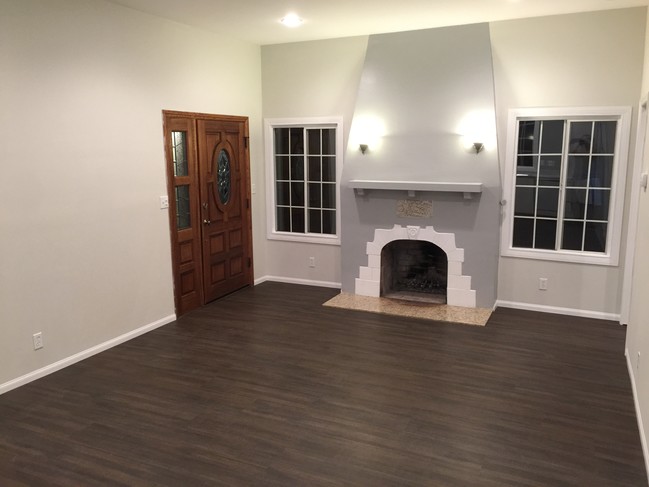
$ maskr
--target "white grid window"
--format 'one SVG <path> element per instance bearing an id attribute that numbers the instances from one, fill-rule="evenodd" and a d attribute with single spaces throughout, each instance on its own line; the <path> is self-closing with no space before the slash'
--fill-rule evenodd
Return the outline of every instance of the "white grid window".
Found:
<path id="1" fill-rule="evenodd" d="M 268 174 L 269 186 L 269 206 L 273 211 L 269 216 L 269 238 L 338 244 L 340 223 L 339 206 L 339 186 L 341 167 L 341 123 L 339 119 L 331 121 L 309 119 L 300 121 L 266 120 L 266 152 L 272 174 Z"/>
<path id="2" fill-rule="evenodd" d="M 624 175 L 626 170 L 630 109 L 617 109 L 515 110 L 510 115 L 505 196 L 507 203 L 503 228 L 503 255 L 544 259 L 616 265 L 619 251 L 619 229 L 622 217 Z"/>

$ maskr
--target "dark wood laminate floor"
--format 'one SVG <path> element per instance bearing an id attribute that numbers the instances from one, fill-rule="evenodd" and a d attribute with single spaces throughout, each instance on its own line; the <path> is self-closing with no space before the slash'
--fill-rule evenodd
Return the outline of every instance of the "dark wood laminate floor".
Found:
<path id="1" fill-rule="evenodd" d="M 321 307 L 337 291 L 268 282 L 217 301 L 171 324 L 0 397 L 0 486 L 71 486 L 110 485 L 226 486 L 251 485 L 288 486 L 647 486 L 630 385 L 623 354 L 625 329 L 614 323 L 504 309 L 497 310 L 486 327 L 446 324 Z"/>

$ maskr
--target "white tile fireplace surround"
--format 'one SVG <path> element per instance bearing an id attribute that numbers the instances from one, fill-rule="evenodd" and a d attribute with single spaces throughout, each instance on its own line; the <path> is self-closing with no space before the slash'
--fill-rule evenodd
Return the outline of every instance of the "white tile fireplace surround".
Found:
<path id="1" fill-rule="evenodd" d="M 381 261 L 381 251 L 386 244 L 396 240 L 420 240 L 430 242 L 442 249 L 447 254 L 448 264 L 447 303 L 449 305 L 476 308 L 476 291 L 471 289 L 471 276 L 462 275 L 462 265 L 464 261 L 464 250 L 455 246 L 455 233 L 437 233 L 432 226 L 423 227 L 394 225 L 393 229 L 375 229 L 373 241 L 367 243 L 368 266 L 360 266 L 359 277 L 355 279 L 355 294 L 376 297 L 380 297 Z"/>

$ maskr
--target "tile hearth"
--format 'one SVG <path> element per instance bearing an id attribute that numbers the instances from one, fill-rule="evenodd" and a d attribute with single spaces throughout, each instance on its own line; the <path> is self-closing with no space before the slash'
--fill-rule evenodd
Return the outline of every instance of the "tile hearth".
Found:
<path id="1" fill-rule="evenodd" d="M 325 306 L 399 316 L 480 326 L 486 325 L 492 311 L 484 308 L 470 308 L 440 304 L 420 303 L 381 297 L 372 297 L 345 293 L 341 293 L 323 304 Z"/>

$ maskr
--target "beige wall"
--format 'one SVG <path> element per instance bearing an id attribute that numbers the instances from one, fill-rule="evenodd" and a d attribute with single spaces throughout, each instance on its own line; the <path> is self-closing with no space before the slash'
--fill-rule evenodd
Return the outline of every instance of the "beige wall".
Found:
<path id="1" fill-rule="evenodd" d="M 649 288 L 649 190 L 640 190 L 637 235 L 635 242 L 635 259 L 633 269 L 631 304 L 629 323 L 627 329 L 627 338 L 626 347 L 638 405 L 637 412 L 640 418 L 643 429 L 641 433 L 645 457 L 645 461 L 649 461 L 649 452 L 646 441 L 649 436 L 649 382 L 648 378 L 649 362 L 649 302 L 647 295 Z M 642 97 L 646 96 L 649 89 L 649 22 L 646 31 L 644 70 L 642 85 Z M 649 172 L 649 135 L 645 134 L 647 142 L 645 146 L 641 172 Z"/>
<path id="2" fill-rule="evenodd" d="M 367 36 L 268 46 L 262 46 L 263 118 L 272 118 L 342 116 L 345 134 L 345 146 L 350 126 L 367 44 Z M 301 279 L 340 284 L 340 246 L 310 244 L 272 240 L 267 240 L 267 272 L 269 276 L 278 276 L 291 279 Z M 308 268 L 308 259 L 315 256 L 316 268 Z"/>
<path id="3" fill-rule="evenodd" d="M 495 74 L 495 85 L 501 166 L 503 168 L 508 109 L 520 107 L 593 106 L 630 106 L 634 108 L 634 120 L 640 89 L 643 57 L 645 8 L 636 8 L 491 23 L 491 33 Z M 619 314 L 624 252 L 617 267 L 571 264 L 513 258 L 500 258 L 498 300 L 538 305 L 585 310 L 598 313 Z M 548 291 L 538 291 L 538 277 L 548 277 Z M 635 136 L 635 119 L 631 134 Z M 629 161 L 633 161 L 633 149 Z"/>
<path id="4" fill-rule="evenodd" d="M 0 131 L 4 136 L 0 193 L 0 384 L 174 314 L 167 210 L 159 210 L 159 196 L 166 193 L 161 110 L 170 109 L 250 116 L 253 181 L 262 186 L 260 47 L 226 40 L 217 36 L 98 0 L 0 0 Z M 263 203 L 257 198 L 252 202 L 255 215 L 255 255 L 257 273 L 264 274 Z M 32 333 L 43 331 L 45 348 L 33 351 Z"/>

